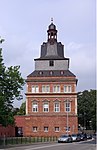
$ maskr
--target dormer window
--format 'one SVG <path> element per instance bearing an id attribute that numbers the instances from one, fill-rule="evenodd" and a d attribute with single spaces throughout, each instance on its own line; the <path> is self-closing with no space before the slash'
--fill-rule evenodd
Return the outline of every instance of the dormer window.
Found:
<path id="1" fill-rule="evenodd" d="M 38 73 L 41 75 L 44 73 L 41 71 Z"/>
<path id="2" fill-rule="evenodd" d="M 51 76 L 53 73 L 52 71 L 49 72 Z"/>
<path id="3" fill-rule="evenodd" d="M 54 66 L 54 61 L 52 60 L 49 61 L 49 66 Z"/>
<path id="4" fill-rule="evenodd" d="M 63 75 L 64 73 L 64 71 L 61 71 L 60 74 Z"/>

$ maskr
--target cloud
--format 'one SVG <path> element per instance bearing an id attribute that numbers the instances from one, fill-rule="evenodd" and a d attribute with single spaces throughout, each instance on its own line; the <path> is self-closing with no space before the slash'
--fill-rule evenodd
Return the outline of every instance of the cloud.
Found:
<path id="1" fill-rule="evenodd" d="M 69 55 L 70 59 L 70 70 L 73 70 L 73 72 L 77 77 L 79 81 L 78 84 L 78 92 L 79 90 L 92 89 L 92 88 L 95 89 L 96 87 L 96 57 L 95 44 L 93 47 L 93 45 L 89 43 L 90 44 L 84 44 L 73 42 L 71 42 L 66 45 L 65 44 L 67 54 L 67 58 Z"/>
<path id="2" fill-rule="evenodd" d="M 74 42 L 70 42 L 67 46 L 67 50 L 77 50 L 83 47 L 83 44 L 81 44 Z"/>

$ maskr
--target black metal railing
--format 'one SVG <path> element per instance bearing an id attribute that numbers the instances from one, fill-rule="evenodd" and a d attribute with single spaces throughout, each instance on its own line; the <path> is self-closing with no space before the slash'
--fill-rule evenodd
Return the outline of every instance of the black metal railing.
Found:
<path id="1" fill-rule="evenodd" d="M 31 137 L 8 137 L 0 138 L 0 146 L 14 145 L 21 144 L 27 144 L 39 142 L 53 142 L 57 141 L 57 137 L 33 137 L 29 136 Z"/>

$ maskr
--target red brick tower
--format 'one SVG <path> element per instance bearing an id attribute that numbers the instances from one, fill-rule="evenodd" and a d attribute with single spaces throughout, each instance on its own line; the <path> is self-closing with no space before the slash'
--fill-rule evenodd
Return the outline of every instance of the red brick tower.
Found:
<path id="1" fill-rule="evenodd" d="M 52 21 L 47 30 L 48 36 L 47 42 L 43 42 L 41 46 L 41 53 L 40 58 L 35 59 L 35 70 L 29 75 L 27 77 L 26 84 L 27 82 L 26 103 L 26 113 L 25 120 L 24 135 L 29 136 L 29 135 L 34 136 L 59 136 L 62 134 L 67 134 L 77 133 L 78 131 L 77 107 L 77 98 L 76 87 L 77 81 L 76 77 L 69 69 L 69 58 L 64 57 L 64 46 L 61 42 L 57 42 L 57 33 L 56 26 L 55 26 Z"/>

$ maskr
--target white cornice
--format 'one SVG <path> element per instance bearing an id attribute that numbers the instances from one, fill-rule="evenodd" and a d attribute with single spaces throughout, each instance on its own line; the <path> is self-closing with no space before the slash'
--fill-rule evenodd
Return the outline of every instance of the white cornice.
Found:
<path id="1" fill-rule="evenodd" d="M 26 96 L 26 98 L 54 98 L 52 97 L 57 98 L 77 98 L 77 95 L 70 96 L 64 95 L 65 96 L 61 95 L 28 95 L 30 96 Z"/>

